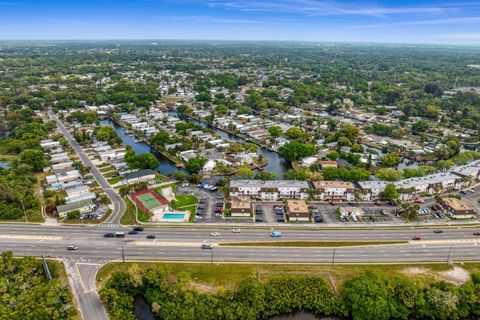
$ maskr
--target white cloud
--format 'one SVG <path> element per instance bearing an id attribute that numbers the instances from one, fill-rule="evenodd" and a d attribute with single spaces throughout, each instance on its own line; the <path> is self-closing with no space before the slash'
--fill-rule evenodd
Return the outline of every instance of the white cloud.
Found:
<path id="1" fill-rule="evenodd" d="M 462 6 L 459 3 L 458 7 L 451 4 L 430 6 L 416 6 L 390 7 L 374 5 L 370 5 L 363 2 L 340 3 L 332 0 L 279 0 L 275 1 L 261 0 L 248 1 L 240 0 L 209 0 L 207 4 L 211 7 L 219 7 L 232 10 L 237 10 L 249 12 L 277 12 L 303 14 L 315 16 L 340 15 L 354 15 L 384 17 L 391 15 L 431 14 L 438 14 L 456 11 Z"/>

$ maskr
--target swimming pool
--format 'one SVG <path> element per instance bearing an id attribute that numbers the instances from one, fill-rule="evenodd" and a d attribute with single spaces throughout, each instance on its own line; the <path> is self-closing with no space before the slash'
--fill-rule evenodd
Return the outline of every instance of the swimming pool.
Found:
<path id="1" fill-rule="evenodd" d="M 183 213 L 167 213 L 163 214 L 163 219 L 180 220 L 184 220 L 185 218 L 185 214 Z"/>

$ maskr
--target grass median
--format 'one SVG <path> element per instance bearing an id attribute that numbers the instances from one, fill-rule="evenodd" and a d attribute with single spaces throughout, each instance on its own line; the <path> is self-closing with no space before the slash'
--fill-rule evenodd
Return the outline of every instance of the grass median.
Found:
<path id="1" fill-rule="evenodd" d="M 357 246 L 380 245 L 405 244 L 409 241 L 358 241 L 354 242 L 334 241 L 266 241 L 264 242 L 246 242 L 224 243 L 219 243 L 219 246 L 226 246 L 243 247 L 247 246 L 256 247 L 344 247 Z"/>

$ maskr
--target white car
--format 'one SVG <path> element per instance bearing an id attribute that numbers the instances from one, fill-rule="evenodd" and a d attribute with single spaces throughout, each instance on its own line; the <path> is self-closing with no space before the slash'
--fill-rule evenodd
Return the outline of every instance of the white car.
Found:
<path id="1" fill-rule="evenodd" d="M 233 229 L 232 232 L 235 233 L 241 233 L 241 230 L 239 229 Z"/>
<path id="2" fill-rule="evenodd" d="M 220 236 L 220 233 L 218 232 L 213 232 L 212 231 L 211 236 Z"/>

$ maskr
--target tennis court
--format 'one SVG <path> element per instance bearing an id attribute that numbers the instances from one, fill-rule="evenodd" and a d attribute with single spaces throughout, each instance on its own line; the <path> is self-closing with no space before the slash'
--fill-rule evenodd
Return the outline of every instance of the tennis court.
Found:
<path id="1" fill-rule="evenodd" d="M 137 192 L 131 195 L 131 197 L 140 208 L 141 210 L 145 212 L 152 211 L 156 208 L 162 207 L 169 204 L 166 201 L 158 195 L 154 190 L 142 190 L 144 191 Z"/>

